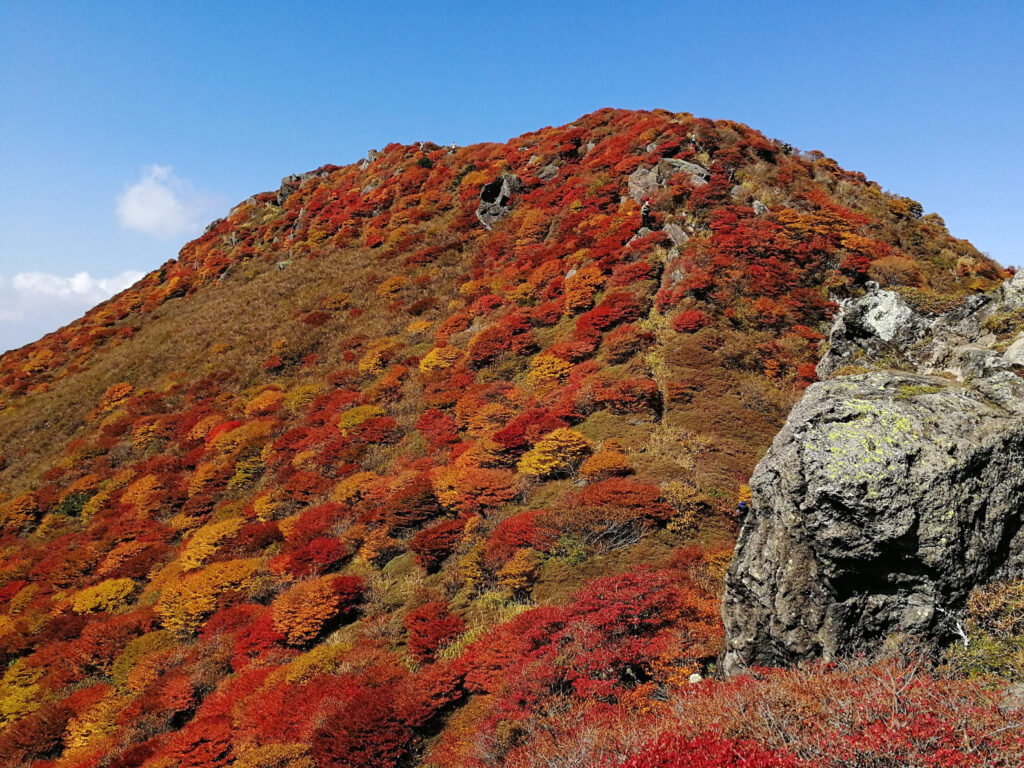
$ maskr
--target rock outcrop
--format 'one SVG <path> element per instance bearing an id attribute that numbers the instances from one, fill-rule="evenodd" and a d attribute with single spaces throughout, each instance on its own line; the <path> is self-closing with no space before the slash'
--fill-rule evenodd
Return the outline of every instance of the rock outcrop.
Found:
<path id="1" fill-rule="evenodd" d="M 639 167 L 628 176 L 628 194 L 635 202 L 640 202 L 664 186 L 671 177 L 679 173 L 687 173 L 692 186 L 702 186 L 710 180 L 710 172 L 702 165 L 674 158 L 661 158 L 654 166 L 649 168 L 644 166 Z"/>
<path id="2" fill-rule="evenodd" d="M 896 294 L 872 288 L 865 297 L 845 303 L 830 337 L 830 348 L 819 368 L 823 376 L 850 365 L 874 370 L 831 378 L 809 387 L 751 477 L 752 502 L 728 574 L 722 611 L 726 629 L 725 669 L 731 673 L 750 665 L 775 665 L 813 657 L 831 658 L 870 649 L 894 633 L 909 633 L 942 644 L 961 633 L 960 616 L 970 589 L 991 580 L 1024 574 L 1024 385 L 1014 353 L 1024 324 L 1024 280 L 1019 277 L 991 294 L 973 297 L 958 310 L 933 319 L 911 310 Z"/>
<path id="3" fill-rule="evenodd" d="M 478 219 L 488 230 L 497 222 L 507 217 L 511 211 L 513 195 L 522 190 L 522 183 L 518 176 L 511 174 L 504 174 L 484 186 L 481 190 L 479 203 L 476 213 Z"/>

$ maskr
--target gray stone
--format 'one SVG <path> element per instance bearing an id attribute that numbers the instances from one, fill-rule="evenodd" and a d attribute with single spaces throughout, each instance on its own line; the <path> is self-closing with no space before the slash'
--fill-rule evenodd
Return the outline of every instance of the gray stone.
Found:
<path id="1" fill-rule="evenodd" d="M 967 596 L 974 586 L 1024 574 L 1024 379 L 1014 374 L 997 336 L 985 330 L 985 319 L 1015 305 L 1018 288 L 1009 281 L 997 290 L 970 298 L 948 314 L 929 318 L 913 311 L 898 295 L 869 284 L 866 296 L 842 304 L 818 372 L 824 377 L 849 363 L 875 370 L 819 382 L 808 388 L 750 479 L 753 501 L 743 524 L 727 580 L 722 609 L 726 630 L 725 669 L 731 673 L 753 664 L 775 665 L 813 657 L 831 658 L 872 649 L 891 635 L 907 633 L 940 645 L 957 637 Z"/>
<path id="2" fill-rule="evenodd" d="M 725 669 L 733 673 L 748 665 L 776 665 L 814 657 L 831 658 L 873 649 L 890 634 L 908 633 L 941 643 L 956 636 L 955 619 L 972 588 L 995 577 L 1024 575 L 1024 381 L 1008 373 L 980 388 L 966 387 L 943 377 L 881 371 L 818 382 L 807 390 L 751 478 L 752 502 L 728 573 L 722 611 L 726 629 Z"/>
<path id="3" fill-rule="evenodd" d="M 558 175 L 559 167 L 553 163 L 545 166 L 538 171 L 537 176 L 541 181 L 548 181 Z"/>
<path id="4" fill-rule="evenodd" d="M 522 190 L 522 183 L 518 176 L 511 174 L 503 174 L 482 188 L 480 194 L 480 201 L 476 213 L 478 220 L 488 229 L 509 215 L 513 206 L 513 195 Z"/>
<path id="5" fill-rule="evenodd" d="M 673 158 L 662 158 L 652 167 L 641 166 L 628 176 L 628 194 L 635 202 L 640 202 L 664 186 L 670 178 L 679 173 L 687 173 L 690 181 L 694 186 L 702 186 L 710 180 L 710 171 L 698 164 Z"/>
<path id="6" fill-rule="evenodd" d="M 759 200 L 755 199 L 752 204 L 753 212 L 754 210 L 755 215 L 760 216 L 768 213 L 769 209 L 764 203 Z"/>
<path id="7" fill-rule="evenodd" d="M 925 373 L 949 374 L 961 381 L 978 378 L 1019 365 L 1024 354 L 1024 344 L 1015 347 L 1017 340 L 1006 351 L 1000 351 L 999 338 L 985 329 L 985 321 L 990 317 L 1019 311 L 1024 305 L 1024 282 L 1018 283 L 1015 278 L 1005 282 L 994 291 L 970 297 L 958 308 L 943 315 L 929 317 L 913 311 L 896 292 L 882 290 L 874 283 L 868 282 L 865 296 L 840 302 L 840 313 L 830 333 L 827 351 L 817 366 L 818 377 L 825 378 L 846 365 L 873 367 L 893 367 Z"/>
<path id="8" fill-rule="evenodd" d="M 1016 683 L 1009 686 L 1004 690 L 998 705 L 1000 712 L 1007 714 L 1016 713 L 1024 709 L 1024 683 Z"/>
<path id="9" fill-rule="evenodd" d="M 689 235 L 685 232 L 681 226 L 673 222 L 671 222 L 664 225 L 663 230 L 665 232 L 675 245 L 680 246 L 689 241 Z"/>
<path id="10" fill-rule="evenodd" d="M 1002 357 L 1006 364 L 1012 367 L 1019 368 L 1024 368 L 1024 332 L 1021 332 L 1014 342 L 1007 348 Z"/>
<path id="11" fill-rule="evenodd" d="M 280 206 L 295 192 L 299 189 L 303 180 L 307 177 L 307 174 L 293 174 L 283 177 L 275 199 L 276 205 Z"/>
<path id="12" fill-rule="evenodd" d="M 829 335 L 827 352 L 818 363 L 817 370 L 819 378 L 826 378 L 840 368 L 850 365 L 862 365 L 866 358 L 892 357 L 895 349 L 903 349 L 918 341 L 924 333 L 926 322 L 917 316 L 898 294 L 891 291 L 881 290 L 876 283 L 868 282 L 865 296 L 840 302 L 840 312 Z"/>

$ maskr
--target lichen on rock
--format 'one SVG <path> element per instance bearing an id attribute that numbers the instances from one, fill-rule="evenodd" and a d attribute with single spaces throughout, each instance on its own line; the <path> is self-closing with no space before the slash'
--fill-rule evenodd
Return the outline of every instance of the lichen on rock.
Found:
<path id="1" fill-rule="evenodd" d="M 955 637 L 966 597 L 977 584 L 1024 574 L 1024 382 L 1004 359 L 996 337 L 985 338 L 985 319 L 1015 304 L 1021 287 L 1008 282 L 998 292 L 973 299 L 954 313 L 931 319 L 918 315 L 892 293 L 871 291 L 867 298 L 845 305 L 833 331 L 829 352 L 819 370 L 832 372 L 851 359 L 879 370 L 832 378 L 809 387 L 751 477 L 752 502 L 728 573 L 723 609 L 726 632 L 725 668 L 732 673 L 750 665 L 775 665 L 813 657 L 831 658 L 869 650 L 893 634 L 906 633 L 940 644 Z M 887 369 L 894 359 L 907 370 Z"/>

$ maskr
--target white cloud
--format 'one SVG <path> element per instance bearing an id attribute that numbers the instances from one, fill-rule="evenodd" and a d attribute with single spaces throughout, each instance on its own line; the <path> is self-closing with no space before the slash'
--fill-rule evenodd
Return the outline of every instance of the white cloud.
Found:
<path id="1" fill-rule="evenodd" d="M 39 272 L 18 273 L 9 278 L 0 275 L 0 352 L 27 344 L 81 316 L 86 310 L 135 283 L 145 275 L 141 272 L 129 270 L 114 276 L 94 279 L 88 272 L 81 272 L 69 277 Z"/>
<path id="2" fill-rule="evenodd" d="M 169 238 L 184 235 L 197 235 L 205 224 L 215 217 L 215 213 L 222 205 L 218 198 L 196 190 L 191 182 L 176 175 L 171 165 L 152 165 L 144 169 L 139 179 L 126 187 L 116 200 L 115 214 L 122 227 L 158 237 Z"/>
<path id="3" fill-rule="evenodd" d="M 87 272 L 80 272 L 69 278 L 51 274 L 38 272 L 19 273 L 12 278 L 11 285 L 15 291 L 26 296 L 34 294 L 65 299 L 80 299 L 84 302 L 97 303 L 128 287 L 140 279 L 144 273 L 133 271 L 125 271 L 119 275 L 109 278 L 94 278 Z"/>

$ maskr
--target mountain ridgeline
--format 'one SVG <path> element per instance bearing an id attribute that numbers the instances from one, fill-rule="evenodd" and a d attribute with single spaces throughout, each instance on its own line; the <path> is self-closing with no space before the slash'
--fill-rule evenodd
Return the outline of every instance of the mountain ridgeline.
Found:
<path id="1" fill-rule="evenodd" d="M 749 476 L 815 373 L 840 300 L 859 299 L 877 282 L 918 317 L 933 317 L 1001 284 L 1009 273 L 946 230 L 942 219 L 817 152 L 802 152 L 740 124 L 675 113 L 605 110 L 497 145 L 388 145 L 352 166 L 321 166 L 242 202 L 164 266 L 62 330 L 0 358 L 0 750 L 9 766 L 301 768 L 431 766 L 843 766 L 898 753 L 898 766 L 945 749 L 952 765 L 994 765 L 1019 751 L 1001 694 L 966 677 L 893 657 L 861 668 L 758 671 L 753 677 L 711 680 L 725 643 L 720 604 Z M 896 720 L 881 681 L 909 675 L 900 706 L 918 717 L 913 733 Z M 801 717 L 748 716 L 793 706 Z"/>

